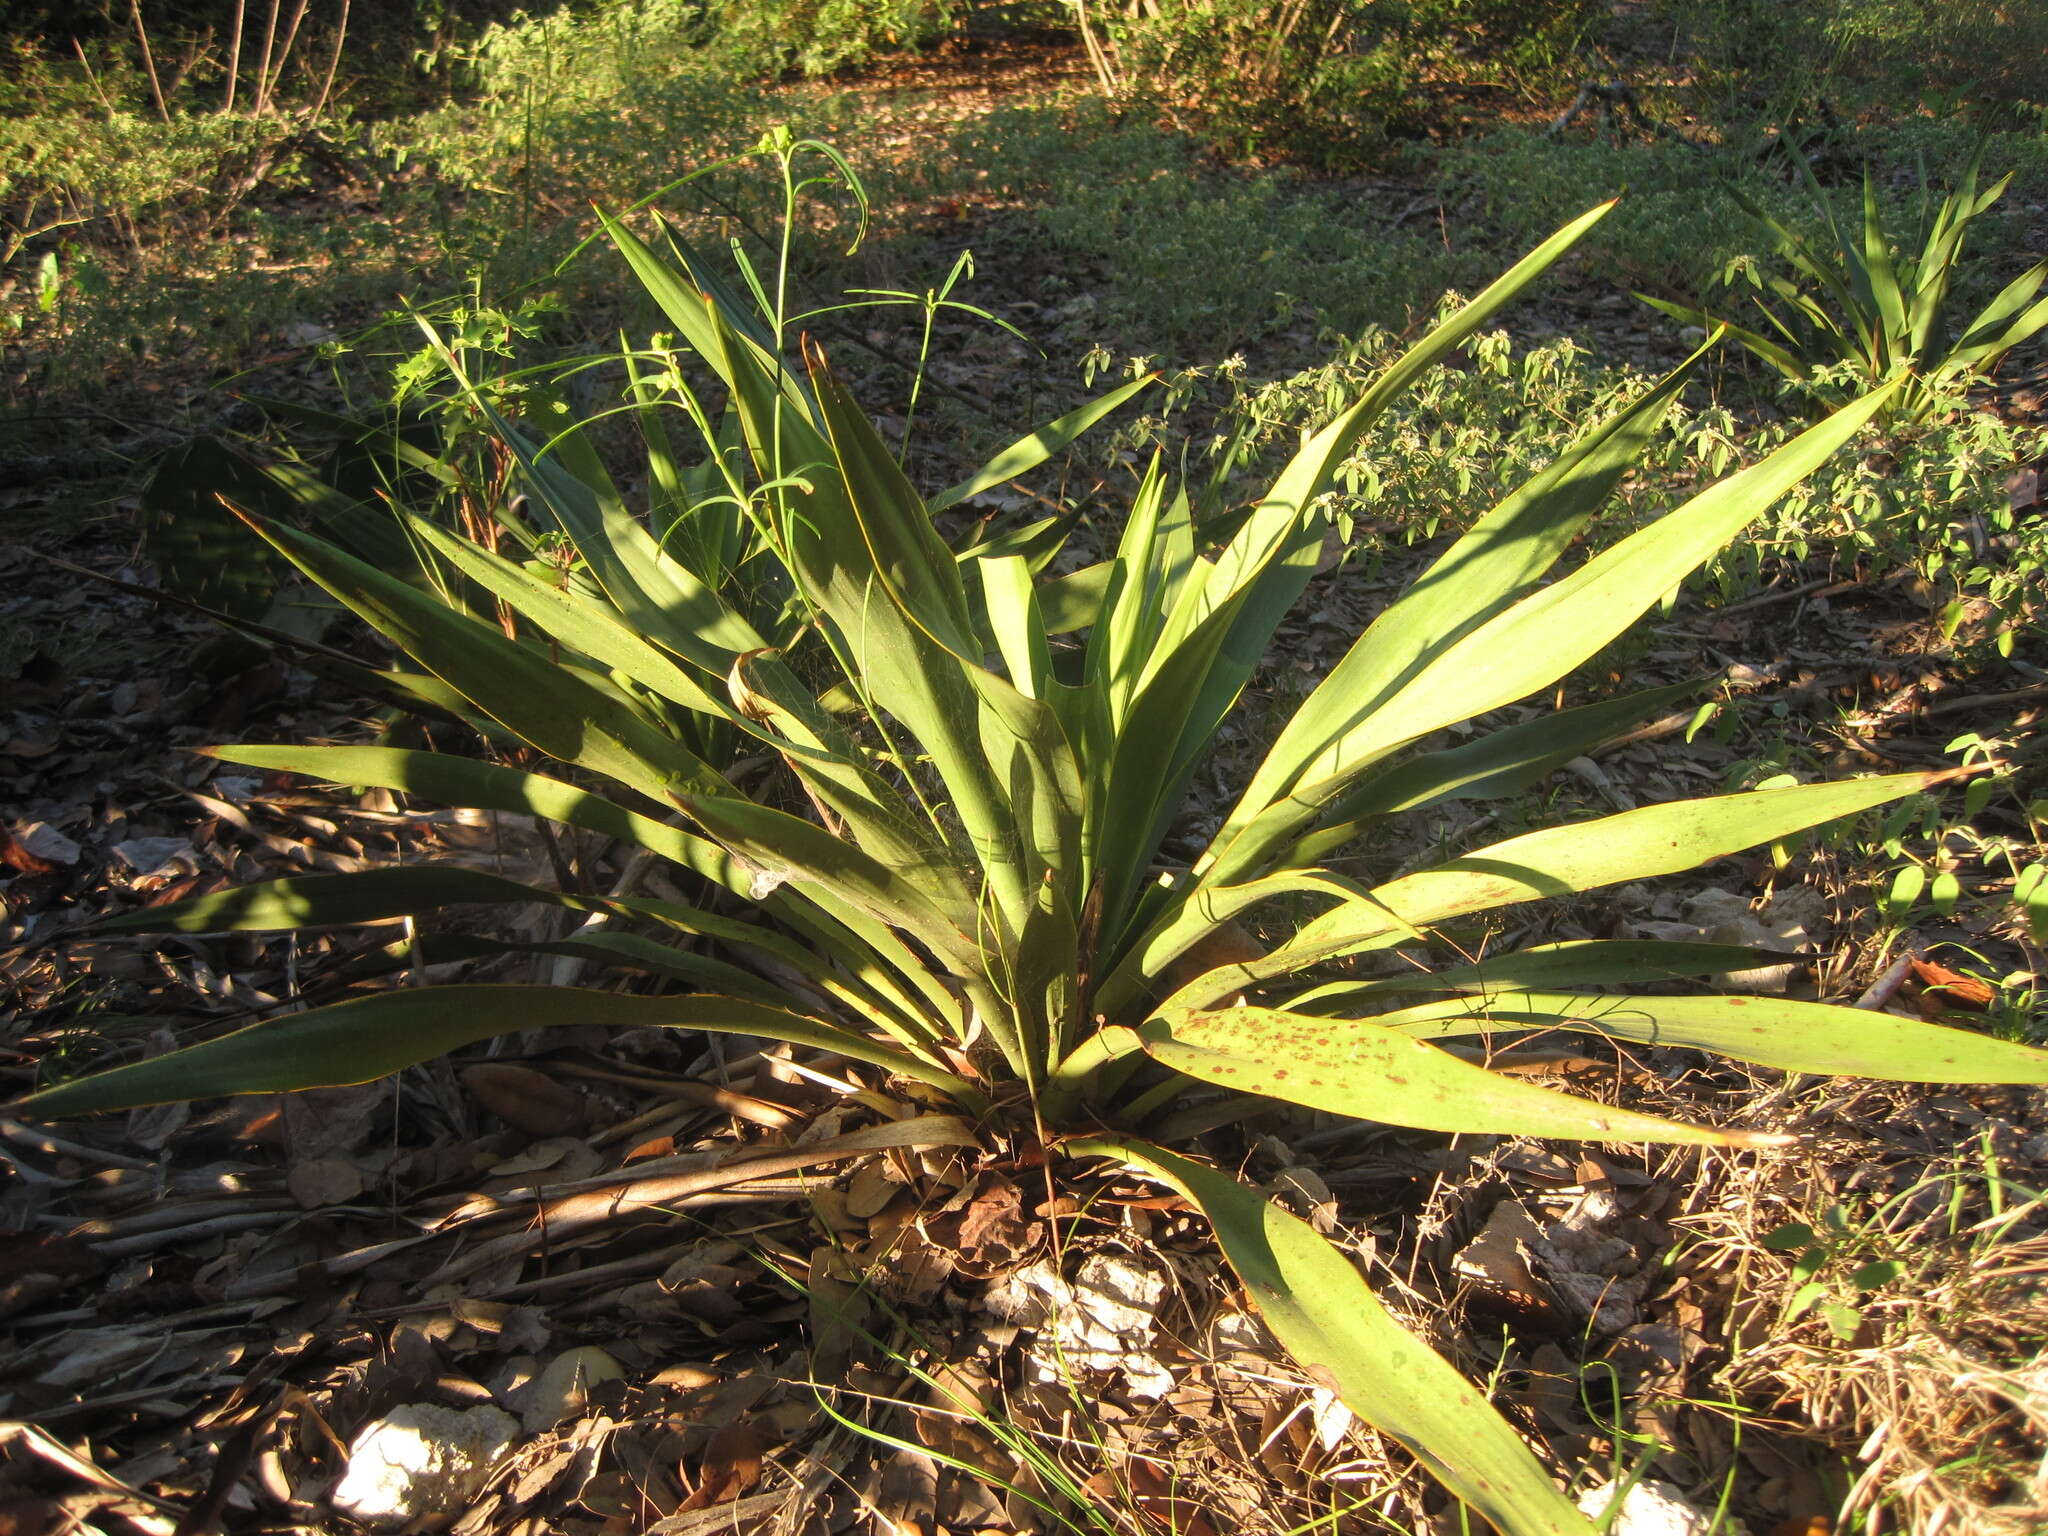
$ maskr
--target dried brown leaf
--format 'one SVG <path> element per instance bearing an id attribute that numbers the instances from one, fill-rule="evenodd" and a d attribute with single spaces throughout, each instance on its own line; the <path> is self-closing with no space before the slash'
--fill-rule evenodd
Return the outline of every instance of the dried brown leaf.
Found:
<path id="1" fill-rule="evenodd" d="M 588 1103 L 580 1093 L 534 1069 L 509 1063 L 484 1063 L 465 1068 L 460 1075 L 464 1086 L 483 1107 L 520 1131 L 536 1136 L 551 1137 L 571 1134 L 584 1126 L 588 1117 Z"/>

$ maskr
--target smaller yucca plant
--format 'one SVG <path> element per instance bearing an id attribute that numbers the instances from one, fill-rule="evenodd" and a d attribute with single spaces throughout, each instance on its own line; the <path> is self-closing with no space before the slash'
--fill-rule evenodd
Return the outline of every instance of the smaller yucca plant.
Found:
<path id="1" fill-rule="evenodd" d="M 2048 297 L 2036 298 L 2048 278 L 2048 260 L 2038 263 L 2014 280 L 1958 332 L 1946 310 L 1970 223 L 1997 202 L 2012 181 L 2011 174 L 1980 191 L 1981 145 L 1956 188 L 1930 213 L 1923 169 L 1921 214 L 1912 236 L 1898 246 L 1884 228 L 1873 174 L 1864 170 L 1861 230 L 1843 226 L 1805 159 L 1798 162 L 1826 224 L 1826 239 L 1814 239 L 1771 217 L 1736 189 L 1730 193 L 1770 236 L 1773 249 L 1795 275 L 1765 274 L 1748 258 L 1731 264 L 1724 281 L 1745 280 L 1758 290 L 1751 298 L 1774 335 L 1716 318 L 1703 310 L 1640 294 L 1643 301 L 1681 321 L 1710 329 L 1723 324 L 1734 338 L 1828 408 L 1903 374 L 1906 380 L 1881 415 L 1887 421 L 1912 425 L 1954 407 L 1964 389 L 2014 348 L 2048 327 Z"/>
<path id="2" fill-rule="evenodd" d="M 1566 1028 L 1802 1071 L 1955 1082 L 2048 1082 L 2048 1053 L 1917 1021 L 1803 1001 L 1667 994 L 1670 982 L 1753 966 L 1754 951 L 1704 944 L 1587 941 L 1466 959 L 1437 932 L 1518 904 L 1671 873 L 1873 807 L 1938 781 L 1921 773 L 1722 795 L 1531 832 L 1394 879 L 1341 874 L 1323 862 L 1381 820 L 1455 799 L 1510 795 L 1684 690 L 1586 705 L 1431 751 L 1428 738 L 1546 689 L 1597 653 L 1867 422 L 1889 397 L 1870 396 L 1556 580 L 1544 580 L 1655 433 L 1698 359 L 1582 438 L 1451 545 L 1360 637 L 1285 726 L 1192 866 L 1160 858 L 1200 762 L 1319 561 L 1326 491 L 1366 426 L 1418 375 L 1453 352 L 1609 211 L 1570 224 L 1407 352 L 1300 452 L 1225 538 L 1211 538 L 1157 461 L 1146 475 L 1111 559 L 1060 578 L 1045 574 L 1056 540 L 1033 528 L 959 552 L 814 347 L 800 370 L 688 260 L 682 274 L 622 227 L 613 238 L 731 405 L 716 418 L 677 382 L 713 472 L 787 576 L 802 616 L 773 647 L 718 591 L 666 556 L 622 505 L 592 505 L 544 452 L 521 456 L 531 503 L 576 545 L 580 580 L 555 579 L 423 521 L 412 526 L 427 548 L 547 637 L 521 640 L 304 533 L 261 522 L 271 545 L 412 657 L 478 719 L 581 772 L 577 780 L 414 750 L 289 747 L 217 748 L 227 760 L 569 823 L 672 863 L 689 901 L 574 895 L 432 866 L 278 880 L 116 919 L 103 932 L 273 931 L 421 914 L 452 902 L 550 902 L 617 920 L 577 951 L 685 984 L 686 991 L 460 985 L 402 988 L 292 1015 L 32 1095 L 19 1110 L 48 1118 L 175 1099 L 363 1081 L 496 1034 L 557 1024 L 661 1025 L 769 1037 L 838 1053 L 951 1101 L 983 1137 L 1142 1168 L 1198 1205 L 1277 1338 L 1486 1519 L 1513 1536 L 1588 1536 L 1591 1528 L 1481 1394 L 1380 1305 L 1348 1257 L 1230 1173 L 1167 1145 L 1187 1115 L 1213 1126 L 1290 1104 L 1419 1130 L 1721 1144 L 1760 1138 L 1576 1098 L 1484 1065 L 1504 1031 Z M 790 777 L 750 797 L 664 723 L 671 708 L 703 714 L 769 748 Z M 1330 974 L 1328 963 L 1398 944 L 1443 955 L 1435 970 L 1372 980 Z M 1264 952 L 1243 945 L 1238 919 L 1279 911 L 1284 934 Z M 931 1116 L 890 1133 L 957 1143 L 961 1120 Z"/>

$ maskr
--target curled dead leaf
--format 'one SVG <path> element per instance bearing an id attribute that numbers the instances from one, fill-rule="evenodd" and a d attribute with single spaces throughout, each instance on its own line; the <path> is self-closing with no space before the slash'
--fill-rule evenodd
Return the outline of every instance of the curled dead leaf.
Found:
<path id="1" fill-rule="evenodd" d="M 1914 975 L 1924 989 L 1918 999 L 1922 1012 L 1931 1016 L 1953 1009 L 1983 1011 L 1993 1003 L 1995 992 L 1989 984 L 1977 978 L 1967 976 L 1939 963 L 1912 956 L 1909 962 Z"/>
<path id="2" fill-rule="evenodd" d="M 760 1431 L 753 1424 L 741 1422 L 724 1427 L 713 1436 L 705 1451 L 697 1486 L 679 1507 L 680 1511 L 704 1509 L 735 1502 L 759 1480 L 766 1443 Z"/>
<path id="3" fill-rule="evenodd" d="M 588 1103 L 581 1094 L 534 1069 L 507 1063 L 484 1063 L 465 1068 L 461 1074 L 463 1084 L 482 1106 L 520 1131 L 544 1137 L 567 1135 L 581 1128 L 587 1119 Z"/>

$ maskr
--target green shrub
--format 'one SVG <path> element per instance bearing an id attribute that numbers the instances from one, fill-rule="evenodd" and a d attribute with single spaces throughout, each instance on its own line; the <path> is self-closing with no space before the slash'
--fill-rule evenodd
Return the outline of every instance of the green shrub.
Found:
<path id="1" fill-rule="evenodd" d="M 1829 220 L 1861 217 L 1860 188 L 1829 173 L 1818 196 L 1790 158 L 1747 142 L 1692 146 L 1668 138 L 1649 142 L 1570 141 L 1505 131 L 1450 144 L 1436 155 L 1448 206 L 1467 223 L 1463 240 L 1527 242 L 1575 207 L 1626 192 L 1629 217 L 1592 236 L 1583 249 L 1584 264 L 1600 278 L 1695 302 L 1719 288 L 1730 263 L 1756 256 L 1761 232 L 1750 208 L 1810 241 L 1824 236 Z M 1857 137 L 1858 158 L 1874 167 L 1881 214 L 1889 226 L 1909 223 L 1916 214 L 1922 175 L 1937 183 L 1959 181 L 1980 151 L 1985 166 L 2014 176 L 2014 195 L 1978 218 L 1971 234 L 1984 258 L 2011 261 L 2027 250 L 2037 216 L 2025 210 L 2048 195 L 2048 140 L 2038 133 L 2010 131 L 1984 135 L 1962 124 L 1913 119 L 1894 126 L 1871 125 Z M 1965 267 L 1957 292 L 1958 302 L 1982 307 L 1997 292 L 1987 273 Z"/>
<path id="2" fill-rule="evenodd" d="M 1565 210 L 1626 192 L 1629 217 L 1588 240 L 1583 259 L 1597 276 L 1630 285 L 1690 295 L 1707 292 L 1729 260 L 1751 248 L 1751 229 L 1730 188 L 1738 187 L 1760 205 L 1796 218 L 1810 212 L 1805 202 L 1758 166 L 1730 154 L 1702 151 L 1677 142 L 1558 141 L 1505 130 L 1451 146 L 1441 152 L 1440 165 L 1451 190 L 1447 203 L 1483 223 L 1489 239 L 1523 242 L 1555 223 Z"/>
<path id="3" fill-rule="evenodd" d="M 811 76 L 866 62 L 881 52 L 921 47 L 954 31 L 968 10 L 961 0 L 755 0 L 729 10 L 722 28 L 722 39 L 742 57 L 775 71 L 795 69 Z"/>
<path id="4" fill-rule="evenodd" d="M 1162 3 L 1075 10 L 1103 86 L 1113 98 L 1148 102 L 1182 116 L 1240 157 L 1273 153 L 1325 166 L 1357 163 L 1392 134 L 1417 131 L 1429 116 L 1419 85 L 1426 73 L 1436 83 L 1548 72 L 1573 53 L 1600 6 L 1587 0 L 1532 6 L 1496 0 L 1201 0 L 1166 0 Z"/>
<path id="5" fill-rule="evenodd" d="M 2015 510 L 2005 484 L 2013 464 L 2048 459 L 2048 427 L 2007 425 L 1984 413 L 1965 413 L 1823 465 L 1703 569 L 1703 578 L 1725 601 L 1748 596 L 1767 578 L 1816 560 L 1871 581 L 1911 571 L 1981 618 L 1966 634 L 1983 648 L 2009 654 L 2040 618 L 2040 572 L 2048 566 L 2048 526 Z M 1377 559 L 1383 549 L 1463 533 L 1481 513 L 1568 448 L 1580 421 L 1609 414 L 1653 382 L 1638 369 L 1602 363 L 1570 338 L 1518 348 L 1503 331 L 1475 335 L 1461 368 L 1436 370 L 1363 434 L 1336 476 L 1328 511 L 1358 556 Z M 1713 401 L 1676 403 L 1643 448 L 1613 510 L 1588 539 L 1600 546 L 1672 512 L 1703 482 L 1759 461 L 1792 439 L 1797 429 L 1782 419 L 1750 420 Z M 1228 397 L 1219 403 L 1219 438 L 1237 464 L 1263 465 L 1298 438 L 1327 424 L 1400 350 L 1393 336 L 1378 330 L 1345 342 L 1330 362 L 1254 387 L 1231 376 Z"/>
<path id="6" fill-rule="evenodd" d="M 49 225 L 64 227 L 105 222 L 130 242 L 155 238 L 175 214 L 184 235 L 216 230 L 251 187 L 246 180 L 253 175 L 288 185 L 298 157 L 288 146 L 296 129 L 283 121 L 209 115 L 175 116 L 168 122 L 137 113 L 87 116 L 61 112 L 0 119 L 0 205 L 15 236 Z"/>
<path id="7" fill-rule="evenodd" d="M 1836 0 L 1665 0 L 1677 50 L 1693 62 L 1700 93 L 1725 122 L 1805 112 L 1816 96 L 1835 98 L 1844 107 L 1868 104 L 1885 108 L 1964 101 L 1993 106 L 2048 103 L 2048 13 L 2039 6 L 1998 0 Z"/>

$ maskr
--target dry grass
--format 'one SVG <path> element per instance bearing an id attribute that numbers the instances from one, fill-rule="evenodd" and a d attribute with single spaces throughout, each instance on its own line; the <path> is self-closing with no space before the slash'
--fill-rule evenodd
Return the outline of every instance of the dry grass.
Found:
<path id="1" fill-rule="evenodd" d="M 1834 1531 L 1962 1536 L 2019 1536 L 2048 1526 L 2048 1195 L 2048 1138 L 2024 1135 L 2039 1120 L 2040 1094 L 1866 1087 L 1844 1094 L 1840 1084 L 1823 1084 L 1797 1098 L 1791 1124 L 1818 1135 L 1796 1151 L 1721 1159 L 1696 1182 L 1679 1227 L 1694 1236 L 1693 1270 L 1718 1277 L 1726 1300 L 1727 1358 L 1713 1379 L 1719 1391 L 1831 1447 L 1844 1458 L 1850 1480 L 1834 1509 Z M 1765 1242 L 1795 1222 L 1813 1229 L 1813 1243 Z M 1801 1306 L 1809 1282 L 1823 1304 L 1852 1307 L 1860 1317 Z M 1895 1276 L 1865 1287 L 1869 1264 L 1897 1264 Z"/>

